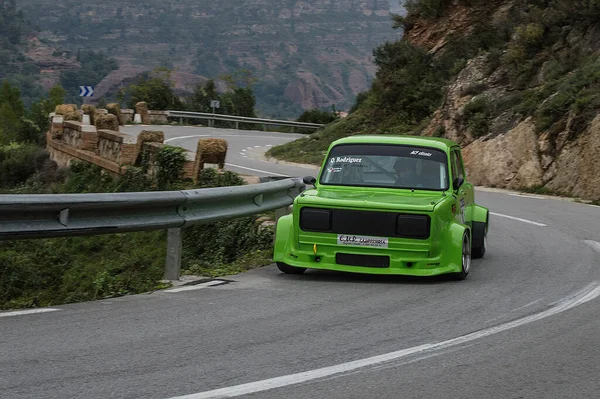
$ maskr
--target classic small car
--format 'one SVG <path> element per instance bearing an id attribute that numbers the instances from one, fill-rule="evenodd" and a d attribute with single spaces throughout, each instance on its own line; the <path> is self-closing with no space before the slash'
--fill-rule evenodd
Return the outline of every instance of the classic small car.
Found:
<path id="1" fill-rule="evenodd" d="M 397 275 L 430 276 L 444 274 L 463 281 L 471 270 L 471 258 L 482 258 L 486 251 L 489 216 L 488 209 L 474 203 L 474 186 L 467 181 L 459 144 L 447 139 L 426 137 L 379 135 L 363 135 L 340 139 L 331 144 L 317 177 L 304 177 L 304 183 L 311 187 L 295 198 L 291 214 L 278 218 L 275 235 L 274 259 L 280 271 L 290 274 L 300 274 L 309 269 L 322 269 L 346 272 Z"/>

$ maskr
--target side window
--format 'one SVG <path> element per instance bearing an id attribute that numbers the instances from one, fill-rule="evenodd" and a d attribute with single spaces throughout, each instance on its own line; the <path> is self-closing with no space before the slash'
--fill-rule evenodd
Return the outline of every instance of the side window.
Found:
<path id="1" fill-rule="evenodd" d="M 454 181 L 459 175 L 456 156 L 456 152 L 452 150 L 451 155 L 451 165 L 452 181 Z"/>
<path id="2" fill-rule="evenodd" d="M 456 176 L 463 178 L 463 180 L 467 180 L 465 178 L 464 167 L 460 151 L 456 150 L 453 151 L 456 159 L 456 163 L 457 171 L 458 175 Z"/>

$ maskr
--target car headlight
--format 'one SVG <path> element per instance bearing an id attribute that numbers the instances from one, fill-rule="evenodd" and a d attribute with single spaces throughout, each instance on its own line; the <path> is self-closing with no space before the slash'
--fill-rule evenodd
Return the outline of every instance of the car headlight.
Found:
<path id="1" fill-rule="evenodd" d="M 305 231 L 309 231 L 324 232 L 331 230 L 332 226 L 332 216 L 331 211 L 327 209 L 309 208 L 301 208 L 300 215 L 300 228 Z"/>
<path id="2" fill-rule="evenodd" d="M 427 215 L 407 215 L 402 214 L 397 216 L 396 221 L 396 233 L 398 237 L 409 238 L 428 239 L 430 235 L 430 217 Z"/>

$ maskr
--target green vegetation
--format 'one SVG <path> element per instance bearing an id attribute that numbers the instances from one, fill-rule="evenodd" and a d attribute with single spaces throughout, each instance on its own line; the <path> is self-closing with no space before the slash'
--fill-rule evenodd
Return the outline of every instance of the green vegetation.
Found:
<path id="1" fill-rule="evenodd" d="M 136 103 L 142 101 L 147 102 L 150 110 L 178 110 L 209 113 L 213 112 L 211 105 L 212 100 L 220 101 L 220 107 L 214 111 L 218 114 L 225 114 L 249 117 L 256 117 L 255 107 L 256 100 L 251 86 L 256 80 L 244 70 L 238 71 L 233 75 L 223 75 L 219 77 L 227 83 L 227 90 L 223 93 L 218 91 L 214 80 L 210 79 L 203 83 L 198 84 L 191 95 L 180 96 L 175 93 L 174 83 L 171 78 L 172 70 L 165 68 L 157 68 L 152 72 L 143 74 L 134 82 L 120 91 L 119 96 L 120 102 L 124 102 L 128 108 L 134 108 Z M 222 127 L 231 128 L 235 126 L 233 122 L 216 121 L 215 127 Z M 240 128 L 250 128 L 254 126 L 241 123 Z M 193 124 L 204 122 L 204 120 L 188 120 Z"/>
<path id="2" fill-rule="evenodd" d="M 102 52 L 87 51 L 79 51 L 76 59 L 81 65 L 81 69 L 62 71 L 60 75 L 60 83 L 67 93 L 66 99 L 67 103 L 78 104 L 83 104 L 82 97 L 79 96 L 79 86 L 95 86 L 103 80 L 110 72 L 119 68 L 118 62 L 114 59 L 108 57 Z"/>
<path id="3" fill-rule="evenodd" d="M 7 145 L 13 142 L 17 142 L 39 144 L 43 144 L 45 139 L 44 133 L 49 125 L 49 121 L 48 117 L 49 113 L 54 111 L 56 105 L 64 102 L 64 89 L 58 86 L 51 89 L 47 98 L 43 98 L 33 103 L 28 109 L 24 106 L 19 89 L 11 85 L 8 80 L 4 80 L 0 87 L 0 145 Z"/>
<path id="4" fill-rule="evenodd" d="M 341 0 L 333 5 L 310 0 L 301 12 L 295 11 L 290 17 L 290 10 L 298 7 L 295 2 L 273 0 L 257 2 L 199 2 L 194 0 L 130 2 L 107 0 L 101 3 L 61 0 L 59 6 L 46 0 L 19 0 L 29 19 L 39 25 L 42 36 L 52 40 L 52 45 L 61 51 L 70 51 L 74 54 L 81 48 L 97 51 L 102 49 L 107 57 L 116 57 L 134 65 L 150 70 L 155 67 L 186 70 L 205 77 L 215 77 L 221 74 L 231 74 L 240 69 L 250 69 L 259 79 L 254 91 L 260 115 L 281 118 L 297 117 L 303 110 L 291 93 L 307 84 L 326 94 L 324 100 L 335 100 L 339 109 L 349 109 L 353 93 L 348 82 L 348 76 L 372 78 L 365 61 L 370 55 L 371 49 L 393 35 L 387 17 L 377 10 L 383 2 L 361 2 Z M 376 12 L 367 14 L 364 9 L 375 8 Z M 342 93 L 342 101 L 333 91 Z"/>
<path id="5" fill-rule="evenodd" d="M 22 10 L 18 9 L 16 0 L 5 0 L 0 6 L 0 80 L 6 79 L 21 92 L 24 93 L 22 100 L 25 104 L 29 104 L 36 98 L 41 97 L 43 90 L 38 81 L 40 71 L 40 67 L 28 60 L 24 53 L 23 49 L 26 41 L 26 36 L 34 32 L 30 22 L 25 16 Z"/>
<path id="6" fill-rule="evenodd" d="M 98 236 L 0 242 L 0 309 L 43 306 L 90 300 L 151 291 L 164 287 L 162 280 L 166 255 L 166 235 L 164 231 L 104 235 Z M 42 146 L 44 133 L 48 127 L 47 113 L 64 100 L 64 89 L 57 87 L 52 90 L 49 97 L 36 102 L 27 111 L 22 104 L 18 90 L 5 82 L 0 88 L 0 111 L 5 117 L 1 126 L 0 157 L 0 192 L 5 194 L 81 193 L 158 191 L 241 185 L 246 182 L 233 172 L 218 173 L 213 169 L 204 169 L 197 184 L 182 178 L 182 169 L 186 160 L 185 151 L 178 147 L 164 146 L 157 155 L 157 171 L 155 176 L 148 175 L 143 167 L 131 167 L 120 177 L 105 172 L 98 166 L 82 162 L 72 162 L 70 168 L 59 168 Z M 269 226 L 261 226 L 257 219 L 268 220 L 273 215 L 269 214 L 186 228 L 183 233 L 183 273 L 216 276 L 238 272 L 271 263 L 273 231 Z M 24 119 L 22 115 L 31 115 L 31 119 Z"/>
<path id="7" fill-rule="evenodd" d="M 161 282 L 166 254 L 166 235 L 164 231 L 67 238 L 0 242 L 0 309 L 42 306 L 105 298 L 151 291 L 164 287 Z M 183 273 L 217 276 L 238 272 L 271 263 L 273 232 L 271 228 L 260 229 L 256 220 L 258 216 L 186 228 L 183 233 Z M 146 191 L 184 189 L 196 187 L 216 187 L 246 184 L 241 178 L 232 172 L 218 173 L 213 169 L 204 169 L 199 184 L 193 185 L 188 181 L 159 182 L 133 168 L 126 175 L 117 177 L 103 173 L 99 167 L 90 164 L 75 162 L 70 169 L 61 171 L 62 179 L 39 191 L 39 179 L 30 179 L 18 189 L 9 191 L 21 193 L 31 192 L 78 193 Z M 175 151 L 166 150 L 161 168 L 165 170 L 165 175 L 171 175 L 180 163 Z M 25 160 L 19 166 L 25 166 L 29 160 Z M 40 148 L 36 156 L 42 157 Z M 28 170 L 30 176 L 36 171 Z"/>
<path id="8" fill-rule="evenodd" d="M 569 120 L 568 129 L 572 138 L 585 129 L 600 109 L 600 63 L 597 49 L 598 19 L 600 15 L 600 0 L 520 0 L 494 25 L 490 25 L 488 19 L 491 9 L 497 6 L 482 0 L 460 0 L 459 4 L 478 8 L 469 24 L 470 32 L 453 32 L 446 37 L 446 44 L 434 53 L 427 49 L 418 47 L 404 39 L 377 47 L 374 52 L 378 72 L 370 90 L 359 95 L 348 118 L 335 122 L 306 138 L 271 149 L 267 155 L 284 160 L 319 164 L 327 147 L 336 139 L 353 134 L 419 134 L 429 123 L 434 111 L 440 107 L 448 86 L 474 57 L 487 61 L 485 74 L 505 77 L 501 84 L 507 89 L 505 95 L 488 95 L 486 84 L 476 82 L 465 86 L 462 95 L 474 96 L 459 114 L 459 127 L 476 138 L 501 132 L 492 128 L 494 120 L 504 114 L 513 119 L 532 116 L 539 132 L 548 131 L 554 133 Z M 412 0 L 406 5 L 410 13 L 406 17 L 394 16 L 394 27 L 410 29 L 418 18 L 432 22 L 449 14 L 448 8 L 453 2 L 446 0 Z M 442 126 L 434 127 L 433 136 L 442 137 L 445 133 Z"/>
<path id="9" fill-rule="evenodd" d="M 334 107 L 331 112 L 326 111 L 318 109 L 314 109 L 308 110 L 302 113 L 297 119 L 298 122 L 314 123 L 319 124 L 327 124 L 333 122 L 339 118 L 336 112 Z"/>

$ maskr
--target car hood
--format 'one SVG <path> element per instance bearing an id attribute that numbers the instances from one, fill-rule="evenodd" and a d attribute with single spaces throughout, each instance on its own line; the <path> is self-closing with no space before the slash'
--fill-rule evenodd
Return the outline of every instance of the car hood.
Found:
<path id="1" fill-rule="evenodd" d="M 362 191 L 359 187 L 353 190 L 343 189 L 326 189 L 320 188 L 305 191 L 299 199 L 297 204 L 322 207 L 332 206 L 337 207 L 364 208 L 370 208 L 386 210 L 403 210 L 432 212 L 437 204 L 444 200 L 448 196 L 442 193 L 422 192 L 416 191 L 413 193 L 407 190 L 398 190 L 398 192 L 390 192 L 389 190 L 375 191 L 371 189 L 368 191 Z"/>

